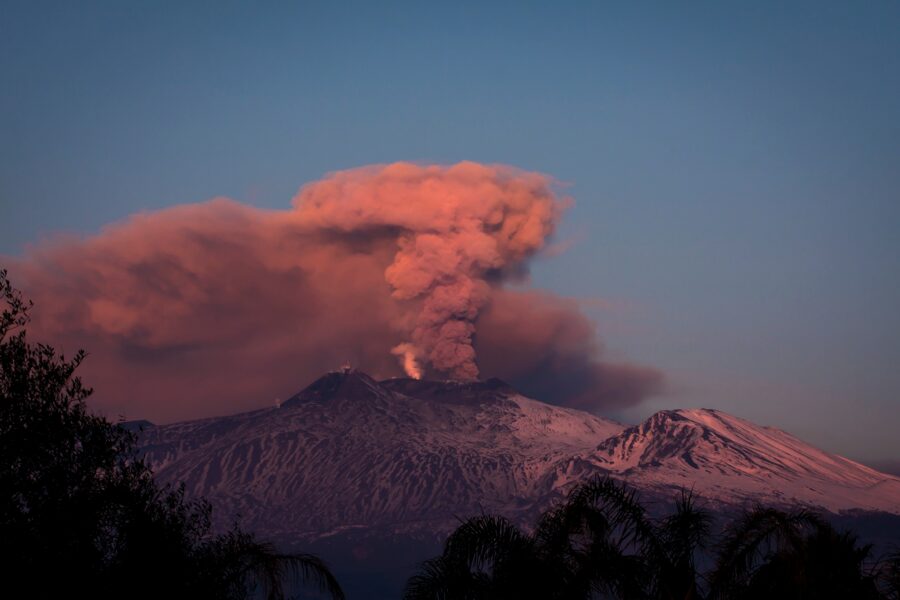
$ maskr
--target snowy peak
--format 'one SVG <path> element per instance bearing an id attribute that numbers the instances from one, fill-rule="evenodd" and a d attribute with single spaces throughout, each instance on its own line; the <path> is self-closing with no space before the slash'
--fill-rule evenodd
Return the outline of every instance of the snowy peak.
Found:
<path id="1" fill-rule="evenodd" d="M 601 443 L 593 457 L 598 466 L 657 487 L 695 485 L 723 498 L 768 497 L 784 502 L 800 502 L 837 510 L 854 507 L 900 512 L 900 479 L 883 474 L 851 460 L 824 452 L 779 429 L 759 426 L 740 418 L 712 409 L 683 409 L 657 412 L 641 424 L 629 428 Z"/>
<path id="2" fill-rule="evenodd" d="M 710 431 L 698 422 L 683 415 L 681 411 L 666 410 L 656 413 L 640 424 L 627 428 L 620 434 L 605 441 L 598 446 L 597 452 L 600 457 L 605 457 L 611 468 L 622 471 L 633 468 L 659 465 L 670 459 L 680 460 L 696 468 L 691 456 L 691 451 L 704 441 L 711 441 Z"/>
<path id="3" fill-rule="evenodd" d="M 883 478 L 882 474 L 847 459 L 826 453 L 778 429 L 759 426 L 745 420 L 711 409 L 681 409 L 657 412 L 642 423 L 628 429 L 599 445 L 597 454 L 608 457 L 610 465 L 618 471 L 639 467 L 651 467 L 676 464 L 696 469 L 702 464 L 725 468 L 750 476 L 766 473 L 775 473 L 788 477 L 815 476 L 861 485 L 873 483 Z"/>

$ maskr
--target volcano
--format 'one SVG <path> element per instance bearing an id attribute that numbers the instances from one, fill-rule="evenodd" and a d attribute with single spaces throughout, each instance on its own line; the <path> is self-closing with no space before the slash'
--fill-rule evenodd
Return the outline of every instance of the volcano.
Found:
<path id="1" fill-rule="evenodd" d="M 526 398 L 502 381 L 429 381 L 401 378 L 378 381 L 359 371 L 345 369 L 324 375 L 280 406 L 229 416 L 143 428 L 141 448 L 162 482 L 184 482 L 190 494 L 210 498 L 223 525 L 238 517 L 246 527 L 274 539 L 313 540 L 349 530 L 397 534 L 422 533 L 442 535 L 453 528 L 460 517 L 485 512 L 498 513 L 526 523 L 574 485 L 595 474 L 609 474 L 627 482 L 651 497 L 671 497 L 687 487 L 715 506 L 738 506 L 753 503 L 788 506 L 800 504 L 836 513 L 851 510 L 900 513 L 900 479 L 815 448 L 778 429 L 759 426 L 719 411 L 704 409 L 660 411 L 633 428 L 599 416 Z"/>
<path id="2" fill-rule="evenodd" d="M 706 507 L 722 515 L 754 503 L 787 507 L 802 505 L 830 513 L 835 520 L 858 531 L 868 530 L 868 540 L 893 544 L 900 536 L 900 478 L 880 473 L 858 463 L 822 451 L 776 428 L 762 427 L 719 411 L 703 409 L 661 411 L 632 427 L 595 415 L 526 398 L 503 381 L 441 381 L 398 378 L 379 381 L 359 371 L 343 369 L 325 374 L 279 406 L 235 415 L 157 426 L 139 425 L 141 449 L 162 483 L 185 483 L 188 495 L 210 499 L 215 523 L 225 529 L 237 520 L 245 528 L 285 548 L 316 552 L 330 561 L 351 597 L 395 598 L 418 562 L 439 552 L 442 540 L 465 516 L 496 512 L 528 527 L 542 511 L 580 482 L 595 475 L 611 475 L 637 488 L 648 509 L 665 512 L 682 489 L 692 489 Z"/>

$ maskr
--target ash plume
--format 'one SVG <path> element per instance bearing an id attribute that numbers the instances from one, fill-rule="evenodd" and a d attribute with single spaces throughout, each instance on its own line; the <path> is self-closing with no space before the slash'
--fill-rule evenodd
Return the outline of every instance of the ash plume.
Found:
<path id="1" fill-rule="evenodd" d="M 566 203 L 555 194 L 550 177 L 505 166 L 462 163 L 451 166 L 427 166 L 399 163 L 337 172 L 302 188 L 287 211 L 262 210 L 223 198 L 135 215 L 88 238 L 65 237 L 37 244 L 10 265 L 13 278 L 36 303 L 33 335 L 68 351 L 84 346 L 91 353 L 83 374 L 99 392 L 95 401 L 107 413 L 146 417 L 162 421 L 216 414 L 262 406 L 348 359 L 377 378 L 397 375 L 453 377 L 501 376 L 544 400 L 590 408 L 634 403 L 659 389 L 661 375 L 652 369 L 605 364 L 592 325 L 574 304 L 546 293 L 509 291 L 504 284 L 523 275 L 530 257 L 547 245 Z"/>
<path id="2" fill-rule="evenodd" d="M 381 168 L 346 171 L 305 187 L 294 201 L 299 221 L 320 228 L 365 234 L 388 228 L 397 231 L 397 252 L 384 277 L 391 286 L 393 297 L 400 301 L 421 300 L 411 333 L 403 346 L 403 362 L 408 365 L 426 364 L 438 372 L 459 379 L 476 379 L 479 373 L 472 341 L 476 329 L 475 321 L 490 297 L 490 287 L 485 278 L 489 273 L 500 274 L 512 270 L 541 248 L 553 231 L 563 206 L 551 189 L 550 180 L 542 175 L 519 171 L 509 167 L 462 163 L 448 168 L 400 163 Z"/>

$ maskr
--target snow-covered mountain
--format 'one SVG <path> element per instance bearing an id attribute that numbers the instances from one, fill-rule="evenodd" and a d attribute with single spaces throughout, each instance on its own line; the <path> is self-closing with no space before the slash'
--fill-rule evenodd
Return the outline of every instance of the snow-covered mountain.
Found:
<path id="1" fill-rule="evenodd" d="M 806 504 L 834 511 L 861 509 L 900 514 L 900 479 L 817 449 L 777 429 L 762 427 L 717 411 L 701 409 L 659 412 L 633 428 L 581 411 L 554 406 L 523 397 L 501 381 L 467 382 L 392 379 L 379 382 L 358 371 L 342 370 L 324 376 L 280 406 L 232 416 L 146 428 L 141 435 L 142 448 L 161 481 L 184 481 L 190 493 L 210 498 L 224 524 L 239 516 L 244 526 L 275 539 L 312 540 L 354 530 L 441 534 L 454 527 L 459 518 L 486 511 L 500 513 L 526 522 L 579 481 L 598 473 L 609 473 L 636 486 L 651 498 L 671 495 L 689 487 L 710 502 L 731 505 L 755 501 L 771 504 Z"/>
<path id="2" fill-rule="evenodd" d="M 662 410 L 638 425 L 630 427 L 601 443 L 594 451 L 583 457 L 572 459 L 564 468 L 569 475 L 583 461 L 586 474 L 600 468 L 642 490 L 666 492 L 682 488 L 693 489 L 706 499 L 727 505 L 759 502 L 774 505 L 802 504 L 833 512 L 854 509 L 900 513 L 900 478 L 882 473 L 848 459 L 822 451 L 776 428 L 759 426 L 745 420 L 711 409 Z"/>

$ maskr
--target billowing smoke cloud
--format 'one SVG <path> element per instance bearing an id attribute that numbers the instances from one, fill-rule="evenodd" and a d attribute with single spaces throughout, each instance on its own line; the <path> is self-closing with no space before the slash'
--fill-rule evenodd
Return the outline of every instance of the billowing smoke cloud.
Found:
<path id="1" fill-rule="evenodd" d="M 651 368 L 623 363 L 612 363 L 596 360 L 603 353 L 593 323 L 581 313 L 576 302 L 541 291 L 515 292 L 499 289 L 494 291 L 489 307 L 479 320 L 476 348 L 483 370 L 508 381 L 514 381 L 519 389 L 537 398 L 557 398 L 567 405 L 584 409 L 633 405 L 646 396 L 661 389 L 663 382 L 661 373 Z"/>
<path id="2" fill-rule="evenodd" d="M 84 368 L 85 378 L 98 389 L 97 402 L 107 412 L 165 420 L 226 413 L 267 403 L 348 360 L 376 376 L 446 376 L 465 379 L 498 375 L 542 399 L 589 408 L 631 404 L 658 390 L 661 376 L 651 369 L 603 363 L 593 327 L 573 303 L 548 294 L 503 288 L 510 279 L 521 280 L 529 258 L 543 248 L 564 208 L 547 177 L 506 167 L 463 163 L 448 167 L 402 163 L 338 172 L 301 189 L 290 211 L 266 211 L 222 199 L 136 215 L 87 239 L 63 239 L 39 245 L 13 264 L 13 274 L 37 304 L 33 334 L 69 350 L 84 346 L 91 355 Z"/>
<path id="3" fill-rule="evenodd" d="M 304 188 L 295 200 L 298 220 L 306 225 L 349 233 L 367 233 L 386 228 L 397 230 L 397 254 L 384 273 L 394 298 L 401 301 L 422 299 L 410 340 L 394 348 L 394 352 L 401 355 L 408 374 L 416 377 L 422 363 L 458 379 L 475 379 L 479 374 L 472 342 L 477 316 L 490 298 L 490 287 L 485 279 L 488 274 L 502 275 L 540 249 L 554 229 L 561 207 L 545 176 L 502 167 L 463 163 L 449 168 L 399 163 L 382 168 L 345 171 Z"/>

